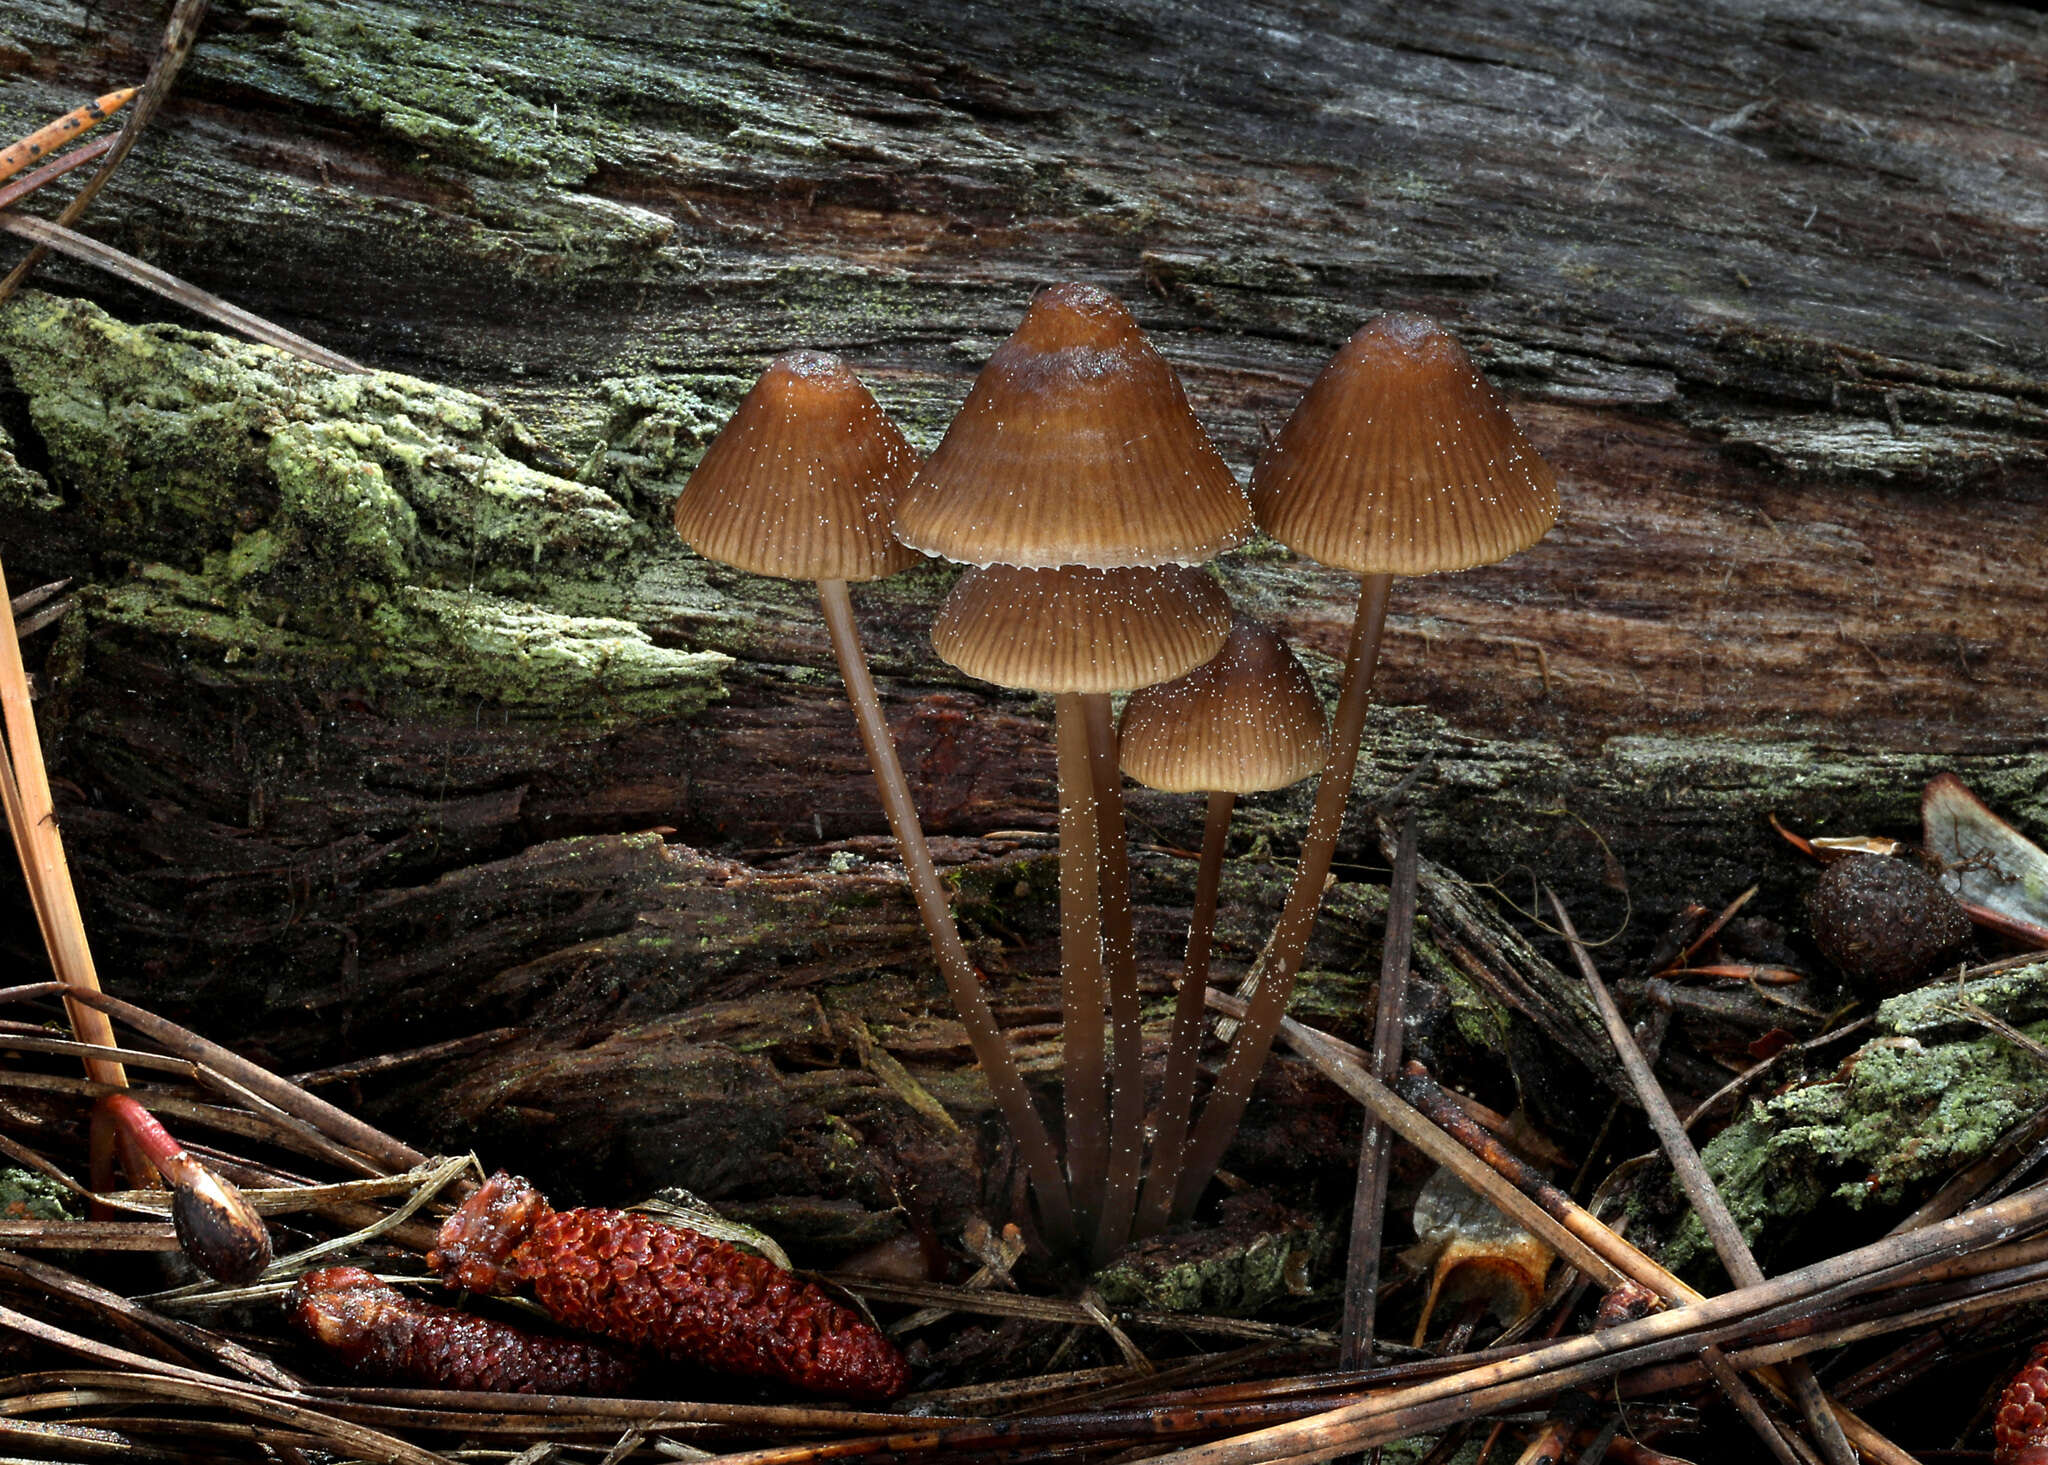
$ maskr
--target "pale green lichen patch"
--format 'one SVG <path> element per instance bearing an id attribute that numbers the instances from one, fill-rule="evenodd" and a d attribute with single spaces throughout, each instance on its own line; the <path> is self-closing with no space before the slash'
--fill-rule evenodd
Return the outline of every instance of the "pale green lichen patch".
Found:
<path id="1" fill-rule="evenodd" d="M 0 309 L 0 351 L 64 504 L 97 520 L 104 544 L 144 567 L 120 586 L 85 599 L 88 614 L 130 630 L 176 636 L 184 657 L 223 670 L 277 658 L 337 685 L 404 690 L 431 699 L 494 704 L 521 716 L 594 719 L 691 714 L 721 693 L 722 653 L 658 645 L 641 626 L 581 597 L 555 600 L 554 588 L 634 576 L 624 567 L 654 536 L 604 489 L 536 467 L 546 451 L 511 417 L 485 399 L 395 374 L 337 375 L 266 348 L 170 327 L 127 327 L 87 303 L 27 294 Z"/>
<path id="2" fill-rule="evenodd" d="M 1093 1277 L 1093 1286 L 1108 1306 L 1218 1315 L 1253 1315 L 1279 1301 L 1310 1295 L 1329 1258 L 1334 1240 L 1327 1228 L 1306 1216 L 1284 1211 L 1260 1197 L 1248 1196 L 1226 1201 L 1219 1222 L 1188 1233 L 1157 1238 L 1135 1246 Z"/>
<path id="3" fill-rule="evenodd" d="M 642 376 L 606 379 L 599 388 L 608 410 L 598 445 L 577 472 L 579 479 L 622 493 L 632 493 L 665 510 L 681 492 L 684 481 L 751 384 L 743 376 L 699 375 L 686 377 Z"/>
<path id="4" fill-rule="evenodd" d="M 1790 1228 L 1834 1208 L 1896 1207 L 1913 1204 L 1963 1166 L 1984 1157 L 2011 1125 L 2048 1101 L 2048 1065 L 1970 1020 L 1956 1005 L 1957 988 L 1947 983 L 1887 1001 L 1877 1014 L 1880 1036 L 1862 1046 L 1830 1074 L 1759 1102 L 1704 1149 L 1704 1159 L 1748 1238 L 1767 1246 L 1788 1241 Z M 2037 1039 L 2048 1037 L 2048 963 L 1969 983 L 1962 995 Z M 1706 1254 L 1705 1235 L 1689 1217 L 1673 1242 L 1668 1261 L 1680 1267 Z"/>
<path id="5" fill-rule="evenodd" d="M 60 506 L 62 500 L 52 492 L 47 482 L 41 475 L 21 464 L 13 450 L 14 444 L 4 425 L 0 425 L 0 511 L 14 513 L 51 511 Z"/>

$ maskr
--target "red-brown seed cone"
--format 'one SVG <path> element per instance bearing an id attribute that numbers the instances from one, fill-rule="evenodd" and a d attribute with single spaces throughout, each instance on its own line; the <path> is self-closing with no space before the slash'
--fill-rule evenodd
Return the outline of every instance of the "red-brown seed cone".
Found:
<path id="1" fill-rule="evenodd" d="M 897 496 L 918 468 L 916 453 L 843 361 L 826 353 L 798 350 L 772 362 L 705 452 L 674 508 L 677 532 L 701 555 L 753 573 L 791 579 L 863 581 L 893 574 L 917 562 L 920 556 L 894 539 L 891 528 Z"/>
<path id="2" fill-rule="evenodd" d="M 977 678 L 1002 685 L 1050 693 L 1101 693 L 1147 686 L 1176 677 L 1216 655 L 1231 624 L 1227 596 L 1206 572 L 1179 566 L 1099 570 L 1083 568 L 1026 569 L 997 565 L 968 570 L 959 580 L 934 621 L 931 644 L 943 660 Z"/>
<path id="3" fill-rule="evenodd" d="M 369 1380 L 431 1388 L 533 1393 L 612 1394 L 622 1393 L 645 1372 L 643 1361 L 628 1350 L 599 1341 L 546 1335 L 489 1317 L 460 1312 L 405 1295 L 357 1267 L 334 1267 L 305 1273 L 283 1299 L 291 1324 L 350 1370 Z"/>
<path id="4" fill-rule="evenodd" d="M 1324 707 L 1304 669 L 1278 635 L 1242 617 L 1234 622 L 1223 648 L 1207 662 L 1176 679 L 1135 692 L 1123 710 L 1120 747 L 1122 769 L 1138 782 L 1163 791 L 1248 793 L 1285 787 L 1320 770 L 1327 752 L 1328 736 Z"/>
<path id="5" fill-rule="evenodd" d="M 2048 1465 L 2048 1343 L 2037 1346 L 2001 1396 L 1994 1426 L 1994 1465 Z"/>
<path id="6" fill-rule="evenodd" d="M 1366 574 L 1412 575 L 1463 569 L 1499 560 L 1542 539 L 1558 514 L 1555 474 L 1533 448 L 1457 341 L 1426 317 L 1390 313 L 1367 323 L 1327 364 L 1253 471 L 1250 496 L 1259 522 L 1274 538 L 1316 561 Z"/>
<path id="7" fill-rule="evenodd" d="M 599 1208 L 557 1211 L 525 1180 L 500 1172 L 469 1196 L 443 1226 L 427 1263 L 450 1284 L 487 1292 L 509 1292 L 525 1284 L 553 1321 L 688 1362 L 744 1376 L 777 1380 L 814 1392 L 868 1399 L 893 1399 L 909 1382 L 908 1364 L 899 1350 L 859 1312 L 773 1264 L 720 1240 L 632 1213 Z"/>
<path id="8" fill-rule="evenodd" d="M 1039 293 L 1016 332 L 990 357 L 948 433 L 897 504 L 896 533 L 907 545 L 975 565 L 1122 567 L 1200 564 L 1249 537 L 1253 526 L 1245 496 L 1191 411 L 1175 374 L 1115 296 L 1092 286 L 1065 283 Z"/>

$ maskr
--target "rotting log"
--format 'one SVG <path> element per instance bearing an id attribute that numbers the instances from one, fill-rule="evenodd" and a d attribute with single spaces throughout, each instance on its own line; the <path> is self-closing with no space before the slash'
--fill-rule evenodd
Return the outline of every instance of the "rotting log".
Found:
<path id="1" fill-rule="evenodd" d="M 1385 787 L 1427 760 L 1416 793 L 1424 850 L 1477 879 L 1534 864 L 1593 931 L 1614 925 L 1624 876 L 1645 933 L 1683 901 L 1794 879 L 1765 812 L 1812 830 L 1911 829 L 1919 783 L 1953 768 L 2022 825 L 2048 825 L 2048 22 L 2029 9 L 1899 4 L 1592 7 L 218 3 L 176 94 L 83 227 L 374 367 L 415 375 L 347 382 L 240 347 L 26 296 L 0 312 L 0 542 L 17 587 L 78 578 L 80 605 L 34 647 L 68 841 L 110 985 L 303 1067 L 515 1021 L 545 1036 L 369 1099 L 505 1142 L 629 1112 L 653 1132 L 723 1095 L 718 1113 L 759 1135 L 762 1161 L 621 1139 L 636 1179 L 886 1204 L 880 1170 L 850 1180 L 829 1138 L 857 1110 L 871 1129 L 904 1126 L 833 1030 L 782 993 L 840 994 L 951 1101 L 976 1111 L 806 595 L 693 560 L 665 529 L 666 506 L 723 413 L 767 358 L 794 344 L 847 354 L 915 440 L 928 447 L 1035 285 L 1077 276 L 1117 289 L 1181 371 L 1198 411 L 1240 469 L 1322 359 L 1363 317 L 1423 308 L 1448 321 L 1514 398 L 1537 445 L 1560 466 L 1566 516 L 1536 550 L 1490 570 L 1401 586 L 1360 789 Z M 1009 1022 L 1047 1012 L 1049 720 L 1033 701 L 963 682 L 923 645 L 949 579 L 936 567 L 855 592 L 910 773 Z M 142 74 L 162 17 L 139 0 L 79 9 L 30 1 L 0 16 L 0 132 Z M 1178 956 L 1200 804 L 1134 793 L 1141 936 L 1155 988 Z M 1221 573 L 1328 673 L 1348 612 L 1342 577 L 1256 545 Z M 550 1107 L 596 1075 L 626 1087 L 692 1044 L 733 1061 L 640 1105 Z M 1283 881 L 1253 860 L 1236 871 L 1224 957 L 1245 960 Z M 1285 856 L 1306 795 L 1252 801 L 1238 846 Z M 698 1003 L 762 1003 L 773 1042 L 687 1029 Z M 54 262 L 43 278 L 140 322 L 166 309 Z M 1339 870 L 1378 866 L 1369 819 L 1354 811 Z M 1321 959 L 1351 966 L 1372 924 L 1333 922 Z M 6 949 L 26 955 L 34 928 L 17 906 Z"/>

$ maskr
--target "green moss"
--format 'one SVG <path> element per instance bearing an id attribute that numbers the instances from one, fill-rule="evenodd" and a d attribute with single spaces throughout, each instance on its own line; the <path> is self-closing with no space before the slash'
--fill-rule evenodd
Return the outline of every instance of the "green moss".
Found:
<path id="1" fill-rule="evenodd" d="M 2048 1068 L 2010 1042 L 1972 1024 L 1955 1009 L 1955 988 L 1942 985 L 1894 999 L 1879 1010 L 1878 1026 L 1883 1035 L 1860 1047 L 1832 1075 L 1759 1102 L 1705 1148 L 1704 1159 L 1750 1241 L 1782 1240 L 1789 1227 L 1829 1207 L 1900 1206 L 1914 1202 L 1959 1169 L 1987 1155 L 2003 1131 L 2048 1100 Z M 1968 998 L 2037 1038 L 2048 1037 L 2048 962 L 1967 984 Z M 1681 1267 L 1706 1254 L 1706 1237 L 1689 1216 L 1671 1246 L 1670 1263 Z"/>
<path id="2" fill-rule="evenodd" d="M 398 690 L 435 704 L 494 704 L 517 716 L 604 720 L 694 713 L 720 694 L 724 654 L 657 644 L 647 631 L 573 589 L 612 576 L 639 547 L 679 556 L 603 489 L 534 467 L 545 451 L 518 422 L 484 399 L 395 374 L 337 375 L 268 349 L 172 327 L 126 327 L 89 304 L 29 293 L 0 309 L 0 352 L 46 450 L 62 500 L 97 519 L 109 551 L 130 554 L 143 568 L 123 585 L 83 598 L 88 615 L 106 627 L 176 639 L 182 656 L 204 674 L 233 680 L 280 661 L 331 685 Z"/>
<path id="3" fill-rule="evenodd" d="M 750 385 L 746 378 L 723 375 L 699 375 L 682 377 L 644 376 L 606 379 L 599 388 L 608 410 L 599 444 L 577 473 L 580 480 L 635 494 L 664 509 L 671 505 L 703 452 Z"/>
<path id="4" fill-rule="evenodd" d="M 12 1220 L 62 1220 L 77 1219 L 77 1204 L 65 1190 L 55 1182 L 33 1171 L 17 1167 L 0 1168 L 0 1218 Z"/>
<path id="5" fill-rule="evenodd" d="M 1323 1272 L 1334 1243 L 1330 1231 L 1298 1217 L 1227 1217 L 1223 1226 L 1195 1238 L 1164 1238 L 1137 1246 L 1093 1276 L 1093 1286 L 1110 1307 L 1224 1315 L 1252 1315 L 1280 1300 L 1306 1295 L 1312 1277 Z"/>

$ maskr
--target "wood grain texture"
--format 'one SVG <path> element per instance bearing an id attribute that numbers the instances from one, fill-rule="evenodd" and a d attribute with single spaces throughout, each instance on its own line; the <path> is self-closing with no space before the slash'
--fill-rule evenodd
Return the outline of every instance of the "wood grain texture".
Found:
<path id="1" fill-rule="evenodd" d="M 1397 586 L 1360 788 L 1384 787 L 1417 766 L 1423 850 L 1477 878 L 1534 863 L 1591 930 L 1620 916 L 1605 840 L 1650 931 L 1676 903 L 1797 881 L 1761 821 L 1771 809 L 1809 828 L 1911 830 L 1920 781 L 1953 767 L 2023 827 L 2048 825 L 2048 580 L 2048 148 L 2048 21 L 2001 4 L 1399 5 L 771 5 L 223 2 L 158 122 L 83 227 L 358 360 L 483 393 L 534 425 L 508 454 L 608 497 L 623 526 L 526 574 L 507 545 L 488 588 L 514 606 L 625 622 L 659 654 L 723 652 L 722 697 L 690 717 L 657 715 L 634 685 L 604 705 L 542 706 L 475 688 L 438 700 L 369 679 L 344 620 L 292 621 L 297 650 L 231 665 L 215 569 L 248 529 L 223 508 L 130 515 L 50 437 L 18 354 L 0 386 L 18 493 L 44 505 L 0 522 L 0 546 L 26 583 L 68 572 L 89 594 L 44 669 L 63 811 L 97 940 L 136 986 L 248 1036 L 326 1061 L 502 1020 L 475 992 L 521 991 L 517 1016 L 602 1032 L 621 987 L 638 1014 L 776 987 L 793 963 L 825 984 L 880 966 L 926 971 L 906 898 L 846 907 L 817 847 L 883 828 L 806 591 L 702 565 L 655 531 L 710 432 L 768 358 L 798 345 L 841 353 L 925 449 L 1039 285 L 1074 277 L 1118 291 L 1184 379 L 1195 410 L 1241 475 L 1329 352 L 1378 309 L 1439 315 L 1495 380 L 1562 482 L 1563 519 L 1545 543 L 1500 567 Z M 854 592 L 931 829 L 955 837 L 991 950 L 1015 958 L 1014 1010 L 1038 1001 L 1044 902 L 980 837 L 1052 824 L 1050 718 L 1032 700 L 961 680 L 923 642 L 951 574 L 934 568 Z M 161 18 L 139 0 L 76 9 L 29 0 L 0 18 L 0 131 L 15 133 L 143 70 Z M 1239 606 L 1287 633 L 1327 683 L 1354 586 L 1263 544 L 1226 558 L 1220 571 Z M 1155 975 L 1175 961 L 1193 861 L 1156 854 L 1139 926 Z M 1134 833 L 1162 850 L 1198 847 L 1200 801 L 1133 793 Z M 816 929 L 802 939 L 704 923 L 738 886 L 771 925 L 777 879 Z M 1288 849 L 1307 805 L 1303 793 L 1252 801 L 1240 829 Z M 696 943 L 680 981 L 617 955 L 652 928 Z M 58 263 L 43 278 L 146 320 L 160 307 Z M 1354 815 L 1339 870 L 1375 866 L 1368 823 Z M 469 590 L 453 550 L 420 571 L 449 596 Z M 256 466 L 242 503 L 254 524 L 277 490 Z M 675 831 L 660 858 L 632 841 L 655 825 Z M 300 1031 L 308 1002 L 338 1029 Z"/>

